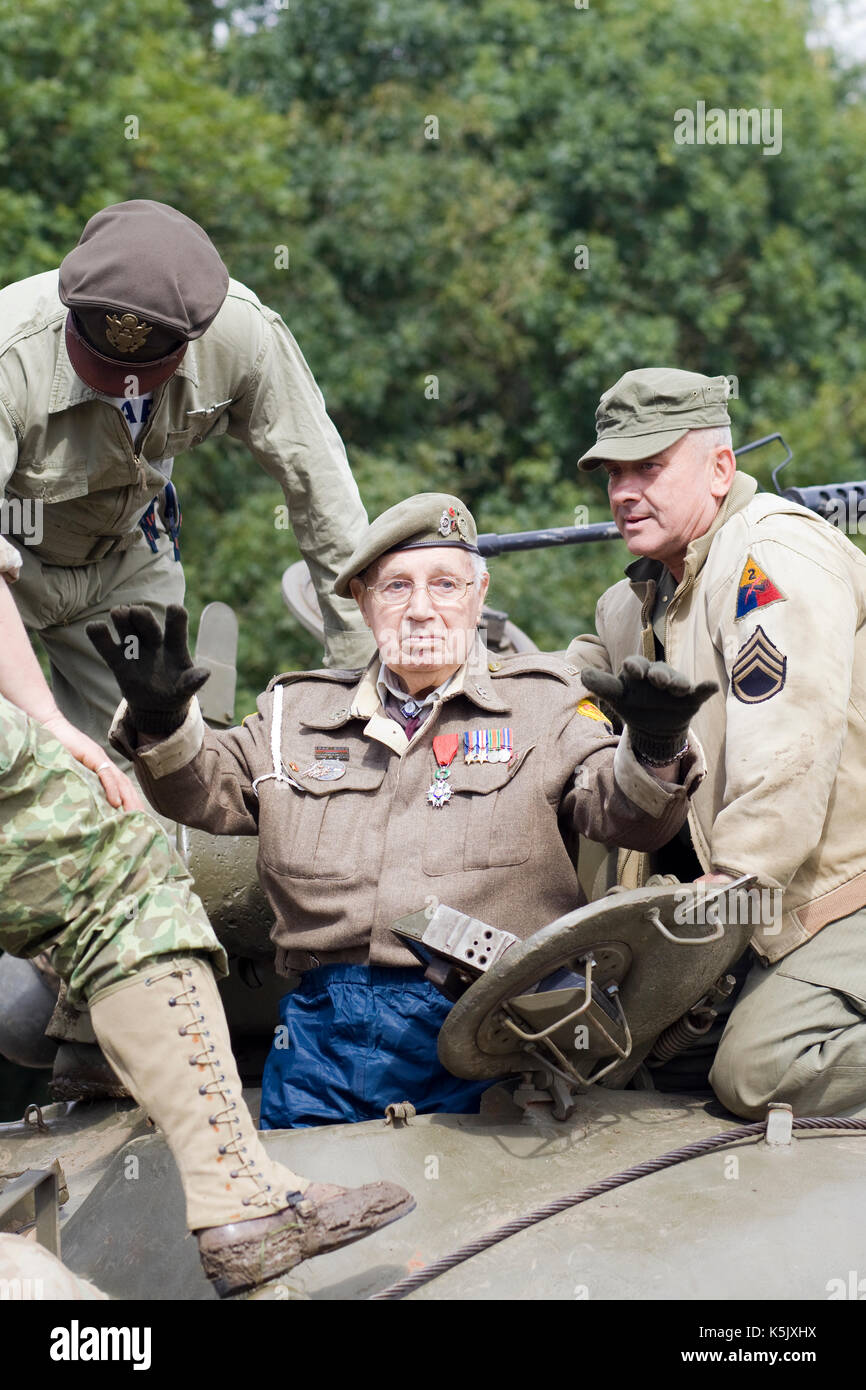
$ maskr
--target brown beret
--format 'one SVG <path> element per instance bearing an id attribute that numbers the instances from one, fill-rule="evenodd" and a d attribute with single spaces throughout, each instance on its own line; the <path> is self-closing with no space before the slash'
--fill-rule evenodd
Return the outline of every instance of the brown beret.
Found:
<path id="1" fill-rule="evenodd" d="M 71 312 L 67 320 L 66 342 L 74 368 L 88 383 L 110 394 L 122 394 L 127 376 L 137 375 L 141 391 L 148 390 L 172 374 L 182 358 L 187 342 L 202 335 L 218 313 L 228 291 L 229 275 L 213 243 L 199 225 L 169 205 L 149 200 L 134 200 L 107 207 L 89 219 L 78 244 L 60 265 L 59 295 Z"/>
<path id="2" fill-rule="evenodd" d="M 461 499 L 449 494 L 424 493 L 415 495 L 386 510 L 368 526 L 355 550 L 334 581 L 334 592 L 341 597 L 349 596 L 351 581 L 382 556 L 393 551 L 421 548 L 458 548 L 478 554 L 476 522 Z"/>

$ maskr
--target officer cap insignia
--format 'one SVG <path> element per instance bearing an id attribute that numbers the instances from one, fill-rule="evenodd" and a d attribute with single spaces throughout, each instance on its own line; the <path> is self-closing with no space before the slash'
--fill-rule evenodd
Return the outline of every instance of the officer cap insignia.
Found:
<path id="1" fill-rule="evenodd" d="M 759 625 L 752 635 L 739 650 L 731 672 L 732 688 L 737 699 L 746 704 L 763 702 L 779 692 L 785 686 L 787 659 L 768 637 Z"/>
<path id="2" fill-rule="evenodd" d="M 113 349 L 123 353 L 132 353 L 144 347 L 148 336 L 152 331 L 152 326 L 143 321 L 139 321 L 136 314 L 127 311 L 118 318 L 116 315 L 106 314 L 106 336 Z"/>
<path id="3" fill-rule="evenodd" d="M 736 607 L 736 620 L 740 620 L 755 609 L 782 600 L 786 597 L 770 579 L 768 575 L 758 566 L 750 555 L 747 559 L 738 585 Z"/>

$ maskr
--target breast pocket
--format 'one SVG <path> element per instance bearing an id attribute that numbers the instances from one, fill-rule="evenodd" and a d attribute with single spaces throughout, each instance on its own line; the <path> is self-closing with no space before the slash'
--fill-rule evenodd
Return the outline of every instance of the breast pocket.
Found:
<path id="1" fill-rule="evenodd" d="M 38 458 L 20 455 L 18 465 L 10 481 L 10 490 L 23 498 L 34 499 L 40 498 L 49 504 L 65 501 L 86 495 L 88 491 L 88 458 L 72 449 L 62 446 L 46 452 Z"/>
<path id="2" fill-rule="evenodd" d="M 385 777 L 386 767 L 350 766 L 341 779 L 330 781 L 296 778 L 304 787 L 301 791 L 289 784 L 271 781 L 260 784 L 260 858 L 277 875 L 303 879 L 337 880 L 350 878 L 358 872 L 369 844 L 373 800 Z"/>
<path id="3" fill-rule="evenodd" d="M 431 806 L 425 824 L 422 864 L 423 873 L 432 876 L 451 874 L 461 869 L 469 871 L 523 864 L 530 857 L 537 818 L 540 813 L 538 798 L 544 794 L 534 784 L 532 753 L 534 744 L 516 754 L 511 764 L 453 764 L 449 781 L 453 794 L 444 807 L 436 809 Z"/>
<path id="4" fill-rule="evenodd" d="M 228 409 L 232 403 L 230 399 L 185 412 L 185 426 L 180 430 L 168 431 L 165 451 L 173 457 L 201 443 L 207 438 L 215 438 L 226 432 L 229 422 Z"/>

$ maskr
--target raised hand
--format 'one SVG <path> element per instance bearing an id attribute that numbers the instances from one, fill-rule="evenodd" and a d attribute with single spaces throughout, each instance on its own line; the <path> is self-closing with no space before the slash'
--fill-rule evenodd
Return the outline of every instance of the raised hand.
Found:
<path id="1" fill-rule="evenodd" d="M 191 698 L 209 677 L 209 672 L 193 665 L 188 649 L 188 615 L 181 605 L 168 605 L 164 634 L 154 615 L 145 605 L 119 606 L 109 613 L 120 640 L 114 641 L 108 623 L 88 623 L 86 632 L 93 645 L 111 669 L 128 704 L 130 716 L 138 729 L 145 733 L 170 733 L 183 722 Z"/>
<path id="2" fill-rule="evenodd" d="M 692 685 L 686 676 L 665 662 L 651 662 L 643 656 L 636 655 L 625 659 L 618 677 L 594 667 L 581 671 L 581 680 L 586 688 L 605 702 L 629 729 L 634 753 L 654 765 L 666 765 L 682 752 L 689 724 L 699 708 L 720 687 L 713 680 Z"/>

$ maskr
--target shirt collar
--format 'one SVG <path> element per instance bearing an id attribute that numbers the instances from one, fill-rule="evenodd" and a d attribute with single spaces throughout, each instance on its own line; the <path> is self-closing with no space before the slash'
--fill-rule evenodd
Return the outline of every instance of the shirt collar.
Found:
<path id="1" fill-rule="evenodd" d="M 400 687 L 397 678 L 387 665 L 381 663 L 376 680 L 376 688 L 380 703 L 384 708 L 387 692 L 391 693 L 398 701 L 402 705 L 411 700 L 417 708 L 432 704 L 443 697 L 445 692 L 459 673 L 454 673 L 441 684 L 422 698 L 416 698 Z"/>
<path id="2" fill-rule="evenodd" d="M 65 314 L 58 335 L 58 350 L 48 407 L 49 415 L 91 400 L 102 398 L 101 394 L 82 381 L 75 372 L 67 351 L 64 332 Z M 174 375 L 188 379 L 195 387 L 199 385 L 198 364 L 198 341 L 191 341 Z M 153 388 L 156 392 L 162 388 Z"/>
<path id="3" fill-rule="evenodd" d="M 468 659 L 449 680 L 430 695 L 431 702 L 435 699 L 449 700 L 461 694 L 483 710 L 495 713 L 509 713 L 510 705 L 495 693 L 491 679 L 487 649 L 479 635 Z M 338 727 L 351 719 L 360 718 L 368 720 L 382 708 L 382 702 L 378 685 L 382 664 L 377 654 L 365 670 L 354 691 L 340 692 L 338 706 L 316 718 L 302 720 L 304 726 L 323 730 Z"/>

